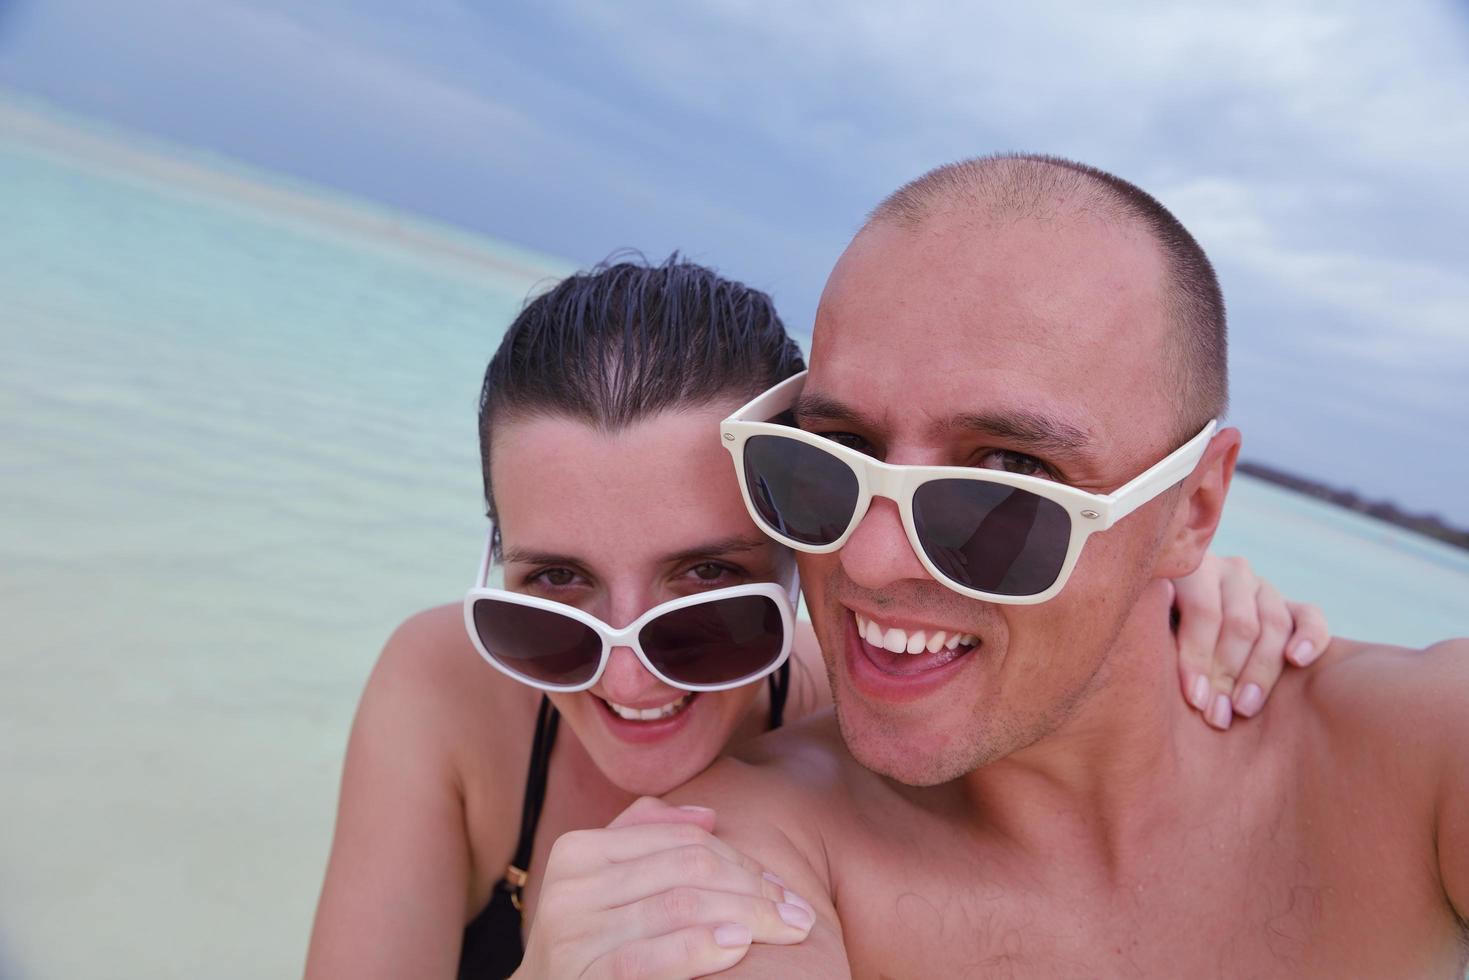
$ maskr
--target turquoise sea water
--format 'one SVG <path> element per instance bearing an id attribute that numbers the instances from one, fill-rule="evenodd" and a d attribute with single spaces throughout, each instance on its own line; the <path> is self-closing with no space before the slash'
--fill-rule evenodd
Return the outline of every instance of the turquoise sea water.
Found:
<path id="1" fill-rule="evenodd" d="M 381 642 L 408 612 L 458 597 L 473 572 L 482 520 L 473 418 L 481 372 L 501 333 L 529 290 L 564 269 L 548 259 L 237 170 L 216 174 L 107 139 L 81 137 L 26 110 L 0 110 L 0 650 L 0 977 L 290 977 L 300 969 L 329 835 L 340 759 L 354 702 Z M 1250 480 L 1238 480 L 1220 543 L 1246 555 L 1289 594 L 1319 601 L 1339 633 L 1417 644 L 1469 631 L 1469 556 Z"/>

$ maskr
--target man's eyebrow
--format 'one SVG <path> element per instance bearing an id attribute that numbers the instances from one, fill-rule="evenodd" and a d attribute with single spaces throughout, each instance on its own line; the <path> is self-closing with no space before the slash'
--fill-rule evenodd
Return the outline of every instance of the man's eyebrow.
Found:
<path id="1" fill-rule="evenodd" d="M 950 423 L 950 427 L 1002 438 L 1018 447 L 1045 456 L 1059 457 L 1082 463 L 1094 462 L 1095 458 L 1091 440 L 1084 429 L 1062 419 L 1023 409 L 1007 409 L 976 413 L 964 413 L 954 416 Z"/>
<path id="2" fill-rule="evenodd" d="M 791 411 L 797 421 L 811 423 L 817 422 L 843 424 L 870 430 L 877 428 L 875 421 L 835 399 L 819 393 L 803 393 L 797 399 Z"/>
<path id="3" fill-rule="evenodd" d="M 1025 409 L 1002 409 L 954 415 L 943 427 L 1005 439 L 1020 449 L 1077 464 L 1096 463 L 1096 454 L 1086 430 L 1060 418 Z M 880 428 L 873 419 L 835 399 L 820 393 L 802 393 L 791 410 L 797 422 L 809 425 L 815 423 L 847 425 L 866 431 L 874 431 Z"/>

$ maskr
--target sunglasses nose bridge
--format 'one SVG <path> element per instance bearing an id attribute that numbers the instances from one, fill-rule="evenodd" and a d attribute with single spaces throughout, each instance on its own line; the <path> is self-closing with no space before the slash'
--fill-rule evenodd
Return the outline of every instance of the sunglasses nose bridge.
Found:
<path id="1" fill-rule="evenodd" d="M 615 649 L 619 647 L 633 648 L 644 619 L 640 617 L 623 628 L 612 628 L 608 627 L 604 629 L 604 637 L 610 648 Z"/>
<path id="2" fill-rule="evenodd" d="M 901 467 L 870 459 L 863 459 L 863 475 L 868 497 L 882 497 L 897 503 L 902 510 L 902 501 L 905 495 L 905 474 Z"/>

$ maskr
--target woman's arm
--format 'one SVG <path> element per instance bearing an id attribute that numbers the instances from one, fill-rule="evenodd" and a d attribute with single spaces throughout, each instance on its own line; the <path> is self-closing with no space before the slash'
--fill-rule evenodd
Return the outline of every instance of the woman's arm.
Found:
<path id="1" fill-rule="evenodd" d="M 636 801 L 605 829 L 574 831 L 560 837 L 552 849 L 524 959 L 514 980 L 646 978 L 650 980 L 681 980 L 720 972 L 734 966 L 757 944 L 793 945 L 805 940 L 815 920 L 811 905 L 765 873 L 763 867 L 714 835 L 715 812 L 702 807 L 675 807 L 649 797 Z"/>
<path id="2" fill-rule="evenodd" d="M 470 886 L 470 856 L 454 748 L 465 736 L 453 723 L 452 694 L 458 687 L 452 635 L 446 636 L 443 610 L 431 610 L 406 621 L 391 637 L 368 681 L 351 732 L 344 767 L 335 834 L 306 964 L 306 978 L 453 978 L 456 974 Z M 505 853 L 511 851 L 514 827 L 505 828 Z M 454 628 L 462 635 L 462 623 L 454 616 Z"/>

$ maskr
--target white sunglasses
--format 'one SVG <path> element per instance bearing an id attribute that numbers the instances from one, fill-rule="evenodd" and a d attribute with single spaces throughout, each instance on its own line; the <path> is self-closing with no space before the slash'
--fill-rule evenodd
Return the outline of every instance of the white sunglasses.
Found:
<path id="1" fill-rule="evenodd" d="M 888 464 L 797 427 L 768 421 L 792 410 L 807 378 L 803 371 L 761 394 L 721 423 L 722 444 L 732 454 L 745 504 L 757 524 L 778 542 L 807 553 L 828 553 L 843 547 L 877 495 L 896 502 L 908 540 L 925 569 L 938 581 L 966 596 L 998 603 L 1031 604 L 1046 601 L 1061 592 L 1090 534 L 1106 530 L 1190 474 L 1202 457 L 1218 424 L 1213 419 L 1185 444 L 1111 494 L 1099 495 L 1034 476 L 967 467 Z"/>
<path id="2" fill-rule="evenodd" d="M 621 630 L 570 605 L 488 586 L 494 561 L 492 524 L 475 583 L 464 597 L 465 626 L 477 651 L 492 666 L 517 681 L 545 691 L 574 692 L 590 689 L 602 677 L 614 647 L 629 647 L 648 671 L 669 687 L 695 692 L 722 691 L 761 680 L 784 664 L 790 655 L 799 582 L 792 567 L 790 584 L 756 583 L 723 588 L 673 599 L 649 609 Z"/>

